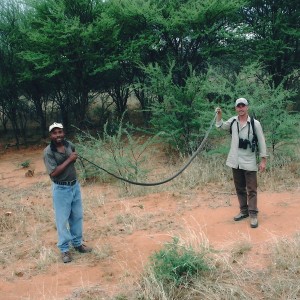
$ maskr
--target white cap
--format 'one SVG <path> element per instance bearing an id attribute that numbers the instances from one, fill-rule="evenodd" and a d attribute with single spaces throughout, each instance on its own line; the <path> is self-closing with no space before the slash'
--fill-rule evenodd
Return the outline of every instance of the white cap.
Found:
<path id="1" fill-rule="evenodd" d="M 239 104 L 243 104 L 247 106 L 248 106 L 248 102 L 247 99 L 243 98 L 240 98 L 236 100 L 235 104 L 236 108 Z"/>
<path id="2" fill-rule="evenodd" d="M 63 125 L 61 123 L 57 123 L 55 122 L 49 126 L 49 133 L 50 131 L 51 133 L 52 129 L 57 128 L 63 129 Z"/>

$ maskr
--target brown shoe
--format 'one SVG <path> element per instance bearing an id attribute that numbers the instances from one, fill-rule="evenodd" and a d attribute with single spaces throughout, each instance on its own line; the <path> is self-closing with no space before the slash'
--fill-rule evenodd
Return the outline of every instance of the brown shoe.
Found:
<path id="1" fill-rule="evenodd" d="M 240 212 L 239 214 L 234 217 L 234 221 L 239 221 L 243 219 L 248 217 L 250 215 L 248 213 L 244 213 Z"/>
<path id="2" fill-rule="evenodd" d="M 92 248 L 86 246 L 86 245 L 83 244 L 77 247 L 74 247 L 76 251 L 80 252 L 81 253 L 88 253 L 92 251 Z"/>
<path id="3" fill-rule="evenodd" d="M 71 255 L 69 251 L 65 252 L 62 252 L 62 259 L 64 263 L 68 263 L 72 261 L 72 259 Z"/>
<path id="4" fill-rule="evenodd" d="M 250 216 L 250 227 L 253 228 L 257 228 L 258 226 L 258 221 L 257 216 Z"/>

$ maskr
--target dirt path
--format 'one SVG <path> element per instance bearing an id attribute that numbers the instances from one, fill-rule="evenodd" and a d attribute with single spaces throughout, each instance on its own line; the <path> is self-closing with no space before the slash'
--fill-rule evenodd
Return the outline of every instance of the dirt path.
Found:
<path id="1" fill-rule="evenodd" d="M 209 242 L 215 249 L 226 250 L 239 241 L 247 241 L 253 245 L 247 260 L 249 266 L 263 267 L 268 258 L 269 250 L 268 245 L 279 238 L 292 235 L 299 231 L 300 212 L 300 199 L 299 188 L 292 191 L 279 193 L 259 192 L 259 226 L 256 230 L 249 227 L 249 220 L 234 222 L 231 217 L 238 212 L 236 197 L 232 194 L 223 194 L 216 191 L 193 191 L 188 195 L 169 192 L 152 193 L 145 196 L 131 198 L 121 197 L 114 185 L 100 184 L 86 185 L 82 187 L 83 198 L 85 207 L 85 242 L 94 248 L 93 253 L 85 255 L 74 254 L 74 261 L 69 264 L 62 264 L 56 246 L 56 233 L 53 223 L 53 217 L 49 178 L 45 173 L 42 158 L 42 148 L 28 150 L 12 151 L 0 156 L 0 195 L 1 199 L 0 212 L 2 225 L 7 219 L 6 213 L 11 212 L 16 224 L 15 230 L 2 230 L 0 253 L 0 300 L 25 299 L 35 300 L 46 299 L 75 299 L 80 290 L 93 290 L 102 291 L 103 299 L 116 295 L 133 284 L 138 278 L 148 260 L 149 255 L 161 247 L 164 242 L 171 240 L 172 236 L 177 236 L 197 242 Z M 26 160 L 30 160 L 30 166 L 34 171 L 34 177 L 25 177 L 26 170 L 19 165 Z M 18 229 L 21 221 L 24 226 L 25 235 Z"/>

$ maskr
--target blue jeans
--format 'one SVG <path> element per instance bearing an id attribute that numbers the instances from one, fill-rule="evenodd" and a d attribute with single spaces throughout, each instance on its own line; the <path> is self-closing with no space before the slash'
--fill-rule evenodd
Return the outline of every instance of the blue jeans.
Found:
<path id="1" fill-rule="evenodd" d="M 82 243 L 83 214 L 82 201 L 81 196 L 80 185 L 77 181 L 73 186 L 60 185 L 53 183 L 52 184 L 53 205 L 55 214 L 55 218 L 58 236 L 58 241 L 57 245 L 61 252 L 65 252 L 69 250 L 70 242 L 75 247 L 80 246 Z"/>

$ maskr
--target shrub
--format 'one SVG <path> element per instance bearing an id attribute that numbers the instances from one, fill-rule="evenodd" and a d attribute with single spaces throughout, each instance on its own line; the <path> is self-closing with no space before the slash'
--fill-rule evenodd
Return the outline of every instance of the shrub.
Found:
<path id="1" fill-rule="evenodd" d="M 202 254 L 195 251 L 192 247 L 179 244 L 179 239 L 175 237 L 171 243 L 165 244 L 164 248 L 159 251 L 154 253 L 150 258 L 150 260 L 156 280 L 160 281 L 164 286 L 169 284 L 178 286 L 179 285 L 187 285 L 194 276 L 198 276 L 200 272 L 205 271 L 209 269 L 205 262 Z"/>
<path id="2" fill-rule="evenodd" d="M 132 133 L 128 129 L 124 127 L 121 120 L 115 134 L 111 134 L 106 124 L 103 134 L 95 137 L 88 133 L 81 131 L 81 134 L 77 136 L 77 149 L 82 158 L 83 165 L 83 171 L 81 176 L 85 179 L 96 178 L 106 182 L 110 178 L 109 175 L 95 165 L 99 166 L 104 169 L 115 175 L 129 180 L 136 181 L 146 180 L 145 179 L 148 173 L 149 151 L 146 151 L 156 142 L 156 137 L 147 138 L 142 136 L 134 138 Z M 85 159 L 91 161 L 94 165 L 88 163 Z"/>
<path id="3" fill-rule="evenodd" d="M 184 154 L 191 153 L 196 150 L 198 145 L 205 135 L 206 131 L 213 116 L 213 108 L 208 99 L 204 97 L 201 91 L 203 77 L 196 76 L 194 71 L 190 69 L 190 76 L 180 85 L 174 83 L 174 63 L 171 64 L 166 71 L 157 65 L 153 66 L 149 66 L 145 70 L 150 79 L 149 88 L 154 94 L 151 109 L 151 120 L 150 122 L 155 133 L 162 133 L 161 138 L 173 148 Z"/>
<path id="4" fill-rule="evenodd" d="M 20 164 L 21 167 L 24 168 L 28 168 L 30 165 L 30 160 L 27 160 L 21 163 Z"/>

